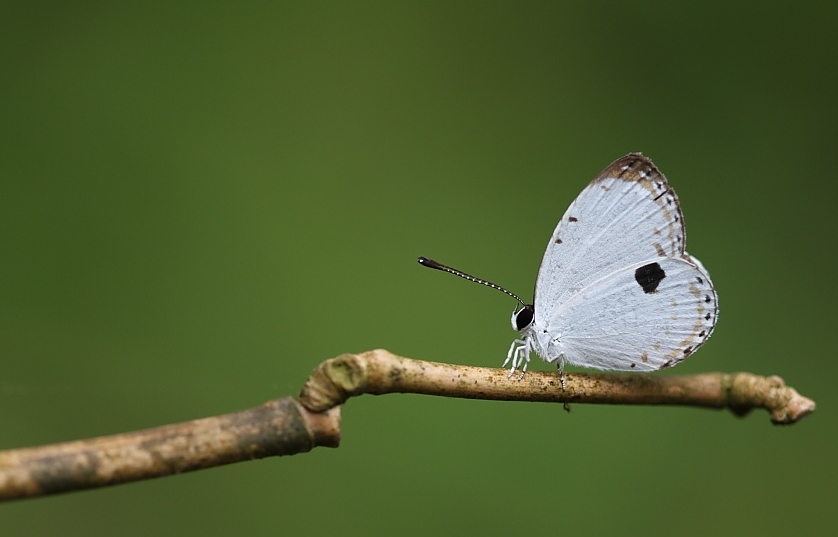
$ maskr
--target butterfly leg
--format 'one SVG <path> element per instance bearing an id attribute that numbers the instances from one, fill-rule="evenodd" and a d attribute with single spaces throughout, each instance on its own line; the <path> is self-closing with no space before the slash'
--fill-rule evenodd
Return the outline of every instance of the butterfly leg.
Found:
<path id="1" fill-rule="evenodd" d="M 517 339 L 512 342 L 507 354 L 506 360 L 503 362 L 502 367 L 506 367 L 509 362 L 512 361 L 512 369 L 515 369 L 516 365 L 516 360 L 513 358 L 516 353 L 517 347 L 524 343 L 521 339 Z"/>
<path id="2" fill-rule="evenodd" d="M 502 367 L 506 367 L 511 361 L 510 370 L 510 374 L 517 368 L 518 358 L 518 350 L 523 341 L 519 339 L 517 339 L 512 342 L 508 351 L 506 360 L 503 362 Z"/>
<path id="3" fill-rule="evenodd" d="M 525 354 L 524 354 L 526 347 L 520 346 L 515 349 L 513 361 L 513 365 L 508 374 L 508 378 L 512 378 L 518 368 L 521 367 L 520 375 L 518 376 L 517 380 L 521 380 L 526 372 L 527 363 L 524 358 Z"/>
<path id="4" fill-rule="evenodd" d="M 524 342 L 526 343 L 519 348 L 519 356 L 518 363 L 521 367 L 521 378 L 522 378 L 528 367 L 530 360 L 530 351 L 529 347 L 528 342 Z"/>
<path id="5" fill-rule="evenodd" d="M 527 339 L 515 339 L 512 343 L 509 349 L 506 359 L 502 365 L 504 367 L 511 362 L 510 371 L 507 378 L 511 378 L 519 367 L 521 368 L 521 374 L 518 380 L 522 379 L 530 361 L 529 356 L 529 345 Z"/>
<path id="6" fill-rule="evenodd" d="M 559 376 L 560 383 L 562 391 L 565 391 L 566 385 L 563 369 L 565 364 L 563 356 L 560 356 L 557 365 Z"/>

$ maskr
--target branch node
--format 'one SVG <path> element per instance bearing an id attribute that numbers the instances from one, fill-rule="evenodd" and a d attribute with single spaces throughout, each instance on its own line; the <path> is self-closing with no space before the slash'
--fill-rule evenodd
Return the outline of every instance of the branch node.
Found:
<path id="1" fill-rule="evenodd" d="M 336 406 L 342 405 L 349 397 L 365 393 L 367 385 L 367 373 L 366 362 L 353 354 L 344 354 L 335 358 L 324 361 L 317 367 L 304 384 L 298 399 L 303 406 L 314 412 L 322 412 Z"/>

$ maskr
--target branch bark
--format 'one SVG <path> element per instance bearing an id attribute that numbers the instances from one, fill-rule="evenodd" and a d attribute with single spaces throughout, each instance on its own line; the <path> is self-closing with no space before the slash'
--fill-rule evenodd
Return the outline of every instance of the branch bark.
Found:
<path id="1" fill-rule="evenodd" d="M 341 409 L 347 398 L 364 394 L 411 393 L 474 399 L 606 404 L 681 405 L 730 409 L 739 416 L 759 407 L 768 410 L 774 424 L 792 424 L 815 410 L 815 403 L 784 384 L 780 377 L 763 377 L 747 373 L 713 373 L 679 376 L 661 376 L 637 374 L 565 374 L 566 387 L 562 388 L 556 373 L 529 372 L 521 379 L 509 379 L 507 370 L 453 365 L 408 359 L 380 349 L 362 353 L 345 355 L 323 362 L 307 380 L 298 398 L 284 397 L 244 411 L 129 433 L 38 447 L 0 451 L 0 501 L 118 484 L 274 455 L 279 456 L 306 452 L 318 446 L 335 447 L 339 446 Z"/>
<path id="2" fill-rule="evenodd" d="M 339 443 L 340 407 L 317 413 L 308 410 L 292 397 L 284 397 L 244 411 L 122 434 L 24 449 L 0 451 L 0 500 L 18 499 L 118 484 L 218 466 L 253 459 L 307 452 L 317 446 L 337 447 Z"/>
<path id="3" fill-rule="evenodd" d="M 674 405 L 729 409 L 738 415 L 744 415 L 756 408 L 763 408 L 769 411 L 772 422 L 776 424 L 791 424 L 815 410 L 815 403 L 784 384 L 779 376 L 764 377 L 748 373 L 710 373 L 693 375 L 663 376 L 633 373 L 617 374 L 565 373 L 566 387 L 562 389 L 557 374 L 545 372 L 527 372 L 522 379 L 508 379 L 508 370 L 446 364 L 408 359 L 380 349 L 358 354 L 348 354 L 323 362 L 308 379 L 299 397 L 300 402 L 312 411 L 321 411 L 343 403 L 348 397 L 363 394 L 412 393 L 474 399 L 629 405 Z"/>

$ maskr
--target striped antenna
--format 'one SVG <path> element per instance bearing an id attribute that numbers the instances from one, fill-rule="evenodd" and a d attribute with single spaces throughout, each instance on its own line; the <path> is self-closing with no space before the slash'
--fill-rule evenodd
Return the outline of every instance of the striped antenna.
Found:
<path id="1" fill-rule="evenodd" d="M 440 263 L 434 260 L 421 256 L 420 256 L 417 261 L 423 266 L 439 270 L 450 273 L 475 283 L 481 284 L 500 291 L 508 295 L 518 301 L 522 306 L 527 307 L 527 306 L 517 295 L 502 287 L 489 281 L 479 278 L 473 276 L 449 266 Z"/>

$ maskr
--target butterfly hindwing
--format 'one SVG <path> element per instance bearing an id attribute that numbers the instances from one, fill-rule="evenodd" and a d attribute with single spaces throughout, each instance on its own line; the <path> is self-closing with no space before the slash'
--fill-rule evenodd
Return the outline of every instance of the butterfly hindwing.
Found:
<path id="1" fill-rule="evenodd" d="M 629 265 L 587 287 L 562 306 L 559 313 L 547 327 L 547 331 L 558 335 L 559 345 L 567 363 L 605 370 L 636 371 L 655 370 L 673 366 L 693 353 L 711 334 L 715 325 L 717 312 L 717 297 L 707 274 L 698 266 L 684 259 L 660 258 Z"/>

